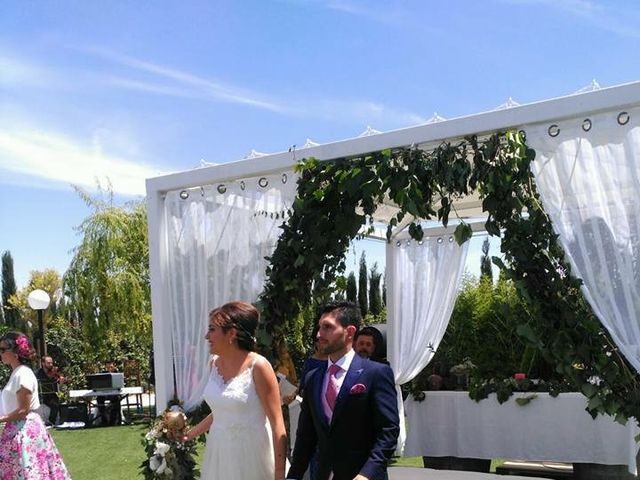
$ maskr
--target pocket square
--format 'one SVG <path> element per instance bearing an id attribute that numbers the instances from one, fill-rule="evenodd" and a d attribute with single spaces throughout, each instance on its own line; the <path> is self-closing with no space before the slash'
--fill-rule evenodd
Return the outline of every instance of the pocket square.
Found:
<path id="1" fill-rule="evenodd" d="M 352 386 L 349 392 L 350 395 L 360 394 L 366 392 L 366 386 L 363 384 L 359 383 Z"/>

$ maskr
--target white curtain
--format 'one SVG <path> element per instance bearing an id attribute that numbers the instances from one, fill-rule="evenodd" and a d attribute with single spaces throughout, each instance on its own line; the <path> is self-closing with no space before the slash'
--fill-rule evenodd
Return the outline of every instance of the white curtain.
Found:
<path id="1" fill-rule="evenodd" d="M 195 189 L 169 192 L 165 200 L 165 209 L 167 232 L 168 284 L 168 299 L 173 355 L 173 379 L 166 379 L 171 385 L 175 384 L 175 392 L 187 410 L 199 404 L 208 373 L 207 362 L 209 357 L 208 346 L 204 340 L 210 310 L 232 300 L 255 302 L 263 288 L 267 263 L 265 257 L 271 255 L 281 231 L 279 227 L 284 222 L 284 214 L 291 205 L 295 194 L 296 178 L 290 171 L 282 174 L 257 178 L 248 178 L 231 184 L 207 186 Z"/>
<path id="2" fill-rule="evenodd" d="M 528 144 L 538 152 L 532 168 L 544 208 L 548 213 L 575 275 L 584 281 L 583 292 L 594 311 L 628 361 L 640 372 L 640 108 L 602 113 L 585 118 L 568 119 L 553 126 L 543 125 L 526 129 Z"/>
<path id="3" fill-rule="evenodd" d="M 394 371 L 396 384 L 401 385 L 413 379 L 430 361 L 442 338 L 448 325 L 464 270 L 469 242 L 459 246 L 451 235 L 427 238 L 420 242 L 403 237 L 395 239 L 386 246 L 386 273 L 389 334 L 388 349 L 388 358 Z M 403 406 L 401 396 L 399 396 L 399 405 L 401 416 L 401 432 L 398 444 L 398 452 L 402 452 L 405 436 Z"/>

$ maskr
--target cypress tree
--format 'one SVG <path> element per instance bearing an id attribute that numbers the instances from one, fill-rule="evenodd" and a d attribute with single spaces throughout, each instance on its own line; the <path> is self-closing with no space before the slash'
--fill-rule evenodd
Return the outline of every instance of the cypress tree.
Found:
<path id="1" fill-rule="evenodd" d="M 493 279 L 492 268 L 492 263 L 489 254 L 490 243 L 488 238 L 485 239 L 482 246 L 482 250 L 483 254 L 481 257 L 481 263 L 480 268 L 481 274 L 481 278 L 485 276 L 491 280 Z"/>
<path id="2" fill-rule="evenodd" d="M 346 296 L 347 300 L 353 302 L 357 302 L 357 285 L 355 275 L 352 271 L 348 276 L 347 280 L 346 291 Z"/>
<path id="3" fill-rule="evenodd" d="M 5 324 L 12 328 L 17 328 L 19 321 L 19 312 L 16 308 L 12 308 L 9 304 L 8 299 L 17 292 L 15 278 L 14 274 L 13 259 L 9 251 L 5 251 L 2 256 L 2 304 L 4 312 L 4 318 Z"/>
<path id="4" fill-rule="evenodd" d="M 363 252 L 360 259 L 359 270 L 358 295 L 358 303 L 360 307 L 362 316 L 366 316 L 368 312 L 368 290 L 367 286 L 368 282 L 368 274 L 366 262 L 365 252 Z"/>
<path id="5" fill-rule="evenodd" d="M 382 311 L 382 302 L 380 288 L 380 283 L 382 274 L 377 271 L 377 263 L 374 263 L 370 273 L 369 298 L 369 311 L 372 315 L 377 317 Z"/>
<path id="6" fill-rule="evenodd" d="M 382 289 L 382 301 L 384 306 L 388 305 L 387 304 L 387 296 L 386 275 L 383 280 Z"/>

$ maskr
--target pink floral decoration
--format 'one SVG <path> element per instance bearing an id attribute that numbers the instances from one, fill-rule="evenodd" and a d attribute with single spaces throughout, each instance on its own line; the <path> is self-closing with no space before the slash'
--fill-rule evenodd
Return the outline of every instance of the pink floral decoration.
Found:
<path id="1" fill-rule="evenodd" d="M 25 335 L 21 335 L 15 340 L 17 347 L 17 353 L 19 357 L 28 358 L 30 355 L 30 349 L 28 340 Z"/>

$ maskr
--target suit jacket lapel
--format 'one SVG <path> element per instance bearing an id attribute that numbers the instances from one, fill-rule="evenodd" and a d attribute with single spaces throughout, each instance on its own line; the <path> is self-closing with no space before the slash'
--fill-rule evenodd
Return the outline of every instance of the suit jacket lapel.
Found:
<path id="1" fill-rule="evenodd" d="M 345 378 L 340 389 L 333 412 L 331 425 L 333 424 L 342 411 L 351 389 L 356 382 L 363 370 L 363 359 L 357 354 L 355 354 Z"/>
<path id="2" fill-rule="evenodd" d="M 311 393 L 313 397 L 312 406 L 314 408 L 316 417 L 318 418 L 323 426 L 328 429 L 329 427 L 328 421 L 324 412 L 322 400 L 322 388 L 326 370 L 326 365 L 325 368 L 319 366 L 313 377 L 313 388 Z"/>

